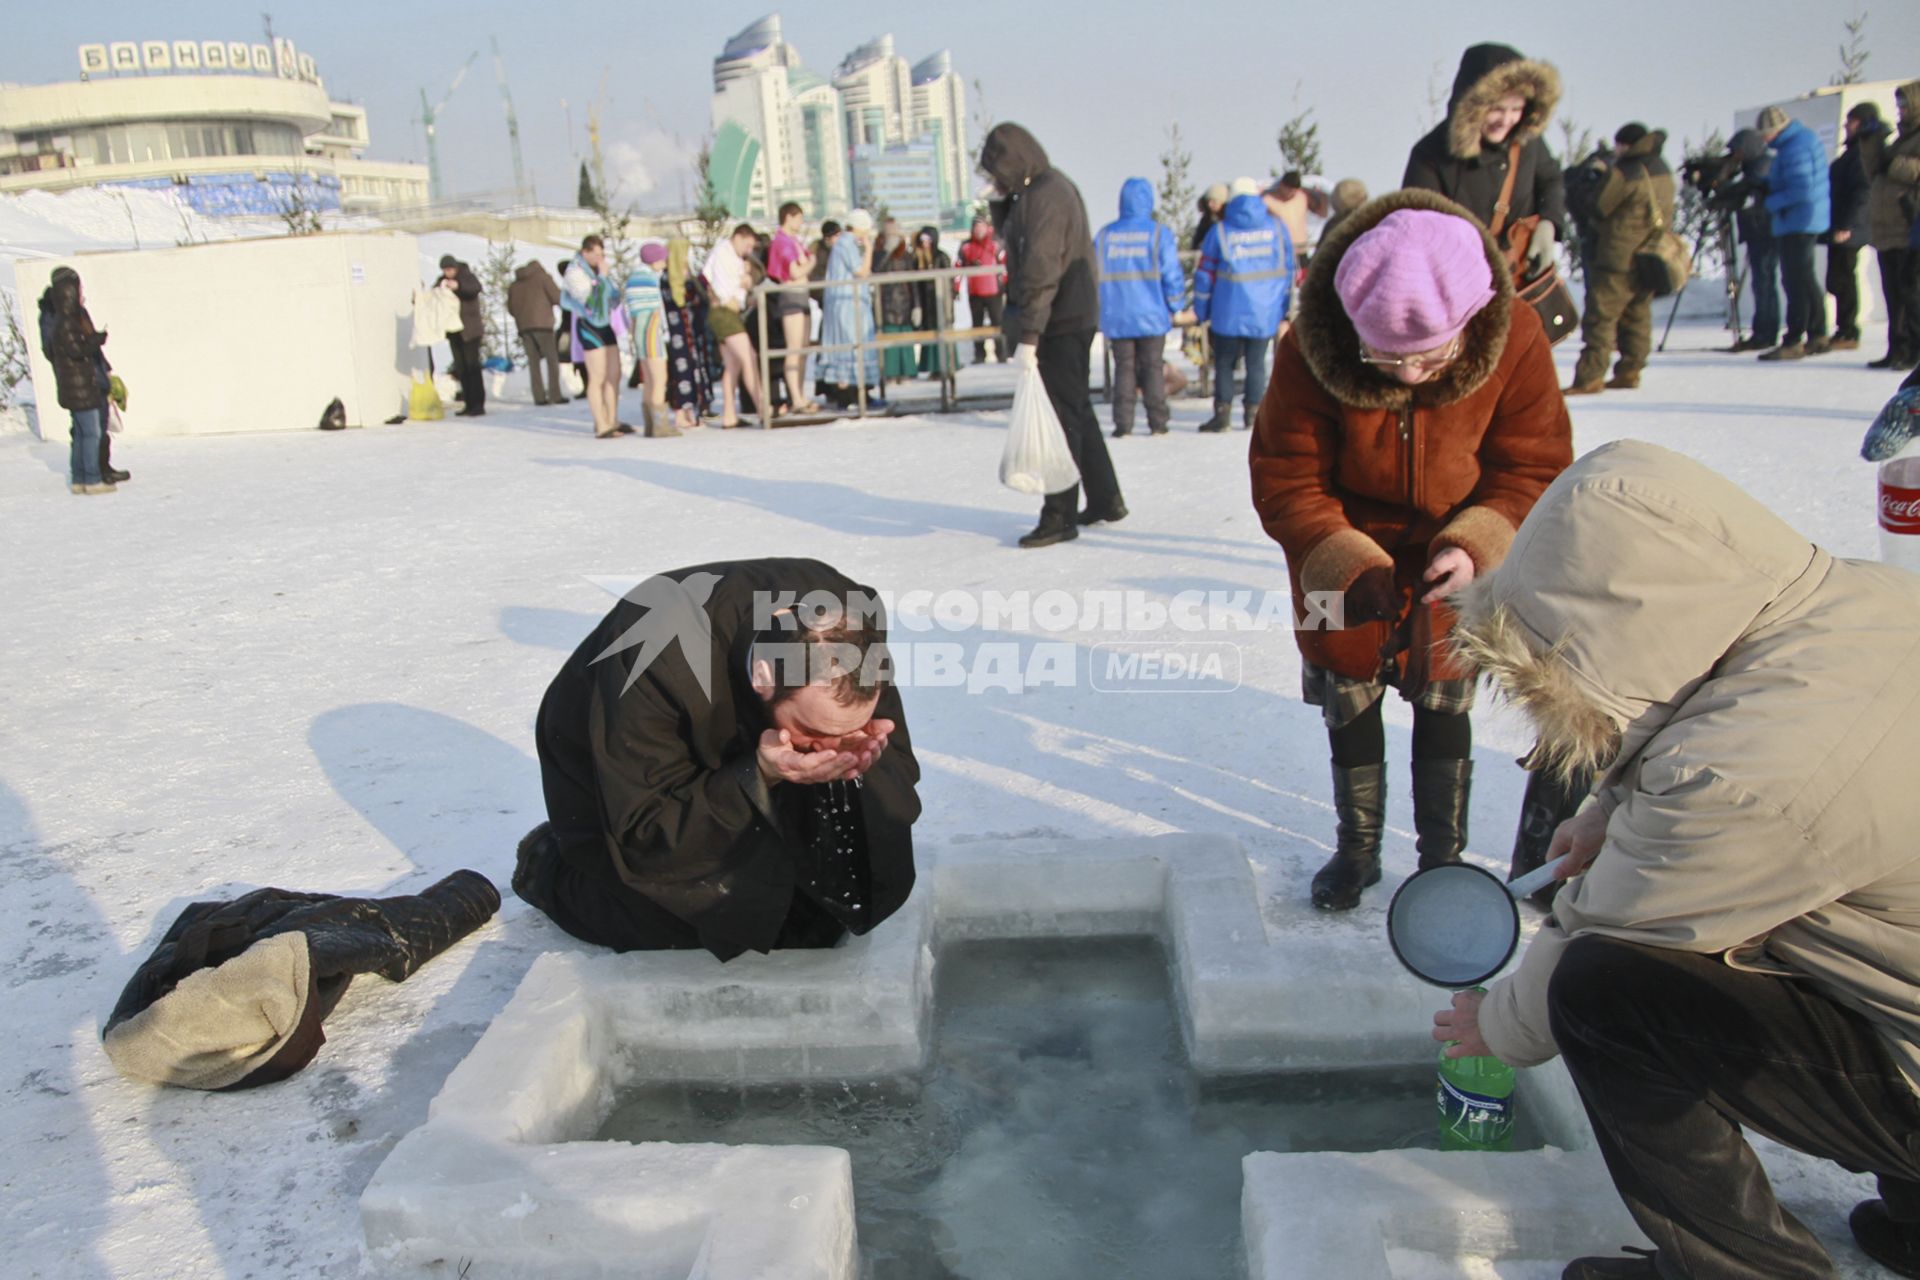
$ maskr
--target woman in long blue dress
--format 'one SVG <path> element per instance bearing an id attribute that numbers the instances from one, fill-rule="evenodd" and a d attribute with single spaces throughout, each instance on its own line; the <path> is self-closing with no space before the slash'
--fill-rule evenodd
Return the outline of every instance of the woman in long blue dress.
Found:
<path id="1" fill-rule="evenodd" d="M 822 346 L 872 340 L 877 333 L 870 285 L 841 282 L 863 281 L 871 274 L 874 239 L 873 217 L 864 210 L 855 210 L 848 218 L 843 232 L 836 240 L 829 261 L 823 298 Z M 828 386 L 830 394 L 844 407 L 855 402 L 858 385 L 877 386 L 880 368 L 873 349 L 859 350 L 824 350 L 818 360 L 819 376 Z M 872 407 L 878 398 L 869 396 L 868 403 Z"/>

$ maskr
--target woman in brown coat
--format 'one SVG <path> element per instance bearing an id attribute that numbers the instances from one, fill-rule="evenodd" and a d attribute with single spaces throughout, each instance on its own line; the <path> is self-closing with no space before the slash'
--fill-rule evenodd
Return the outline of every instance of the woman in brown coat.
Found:
<path id="1" fill-rule="evenodd" d="M 1570 424 L 1543 328 L 1531 307 L 1515 299 L 1505 262 L 1483 230 L 1462 208 L 1431 192 L 1405 189 L 1362 206 L 1323 242 L 1307 273 L 1298 321 L 1281 342 L 1251 446 L 1252 497 L 1265 527 L 1286 552 L 1299 630 L 1305 699 L 1321 708 L 1330 736 L 1338 830 L 1335 856 L 1313 877 L 1312 902 L 1321 909 L 1348 910 L 1381 875 L 1379 857 L 1386 792 L 1381 698 L 1390 683 L 1414 706 L 1412 794 L 1421 867 L 1456 861 L 1467 840 L 1473 678 L 1433 648 L 1452 624 L 1444 598 L 1500 563 L 1518 525 L 1549 482 L 1572 461 Z"/>

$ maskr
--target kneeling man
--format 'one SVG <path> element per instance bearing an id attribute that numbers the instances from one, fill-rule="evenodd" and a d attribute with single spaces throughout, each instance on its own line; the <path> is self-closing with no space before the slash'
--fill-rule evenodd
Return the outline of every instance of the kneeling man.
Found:
<path id="1" fill-rule="evenodd" d="M 1456 643 L 1531 716 L 1540 734 L 1533 767 L 1601 770 L 1594 797 L 1555 834 L 1553 849 L 1585 867 L 1562 891 L 1515 973 L 1435 1016 L 1435 1037 L 1522 1066 L 1561 1055 L 1581 1095 L 1617 1191 L 1657 1250 L 1653 1256 L 1575 1259 L 1565 1277 L 1831 1278 L 1835 1266 L 1813 1235 L 1778 1203 L 1744 1129 L 1879 1178 L 1880 1197 L 1856 1206 L 1850 1224 L 1864 1251 L 1900 1276 L 1920 1273 L 1920 784 L 1920 578 L 1879 564 L 1832 558 L 1721 476 L 1682 456 L 1640 442 L 1618 442 L 1590 453 L 1555 480 L 1523 523 L 1502 566 L 1460 595 Z"/>
<path id="2" fill-rule="evenodd" d="M 875 593 L 816 560 L 770 559 L 709 564 L 657 575 L 630 591 L 565 663 L 543 700 L 535 732 L 549 819 L 521 842 L 514 891 L 579 939 L 621 950 L 704 948 L 723 961 L 749 950 L 832 946 L 847 933 L 864 934 L 904 904 L 915 880 L 910 828 L 918 816 L 917 774 L 898 691 L 890 686 L 880 603 Z"/>

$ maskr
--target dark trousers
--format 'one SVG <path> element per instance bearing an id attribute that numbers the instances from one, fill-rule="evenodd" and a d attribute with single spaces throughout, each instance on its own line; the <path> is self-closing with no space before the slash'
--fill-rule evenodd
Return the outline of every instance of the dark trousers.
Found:
<path id="1" fill-rule="evenodd" d="M 1552 1032 L 1582 1098 L 1616 1188 L 1640 1227 L 1658 1247 L 1662 1275 L 1693 1280 L 1813 1279 L 1835 1275 L 1831 1261 L 1805 1226 L 1778 1205 L 1761 1164 L 1741 1134 L 1744 1127 L 1857 1172 L 1876 1172 L 1892 1218 L 1920 1223 L 1920 1168 L 1909 1142 L 1920 1137 L 1920 1107 L 1880 1034 L 1864 1017 L 1827 998 L 1811 982 L 1740 971 L 1715 958 L 1588 935 L 1569 944 L 1548 988 Z"/>
<path id="2" fill-rule="evenodd" d="M 1125 435 L 1132 431 L 1137 399 L 1145 397 L 1147 426 L 1155 434 L 1165 432 L 1170 417 L 1164 374 L 1164 352 L 1165 338 L 1165 334 L 1149 337 L 1109 340 L 1113 355 L 1115 381 L 1112 391 L 1113 422 L 1116 434 Z"/>
<path id="3" fill-rule="evenodd" d="M 1844 244 L 1828 244 L 1824 289 L 1835 299 L 1834 337 L 1857 341 L 1860 336 L 1857 323 L 1859 303 L 1857 270 L 1859 249 L 1856 243 L 1850 241 Z"/>
<path id="4" fill-rule="evenodd" d="M 1038 368 L 1050 401 L 1062 425 L 1070 452 L 1081 475 L 1081 484 L 1044 498 L 1043 520 L 1072 523 L 1080 507 L 1080 490 L 1084 486 L 1088 510 L 1105 510 L 1121 497 L 1115 472 L 1092 403 L 1090 392 L 1090 353 L 1094 331 L 1090 329 L 1042 336 L 1037 347 Z"/>
<path id="5" fill-rule="evenodd" d="M 543 825 L 523 842 L 512 884 L 517 895 L 543 912 L 566 932 L 582 941 L 620 951 L 699 949 L 704 945 L 695 929 L 611 874 L 589 874 L 562 856 Z M 797 892 L 773 947 L 777 949 L 832 947 L 846 934 L 842 925 L 803 893 Z"/>
<path id="6" fill-rule="evenodd" d="M 990 327 L 998 330 L 1003 322 L 1004 301 L 1000 294 L 984 296 L 970 296 L 971 325 L 977 328 Z M 985 340 L 980 338 L 974 342 L 975 363 L 983 363 L 987 360 Z M 1001 361 L 1006 360 L 1005 339 L 996 339 L 996 356 Z"/>
<path id="7" fill-rule="evenodd" d="M 1778 341 L 1781 318 L 1779 283 L 1780 260 L 1776 243 L 1770 236 L 1765 239 L 1748 240 L 1746 249 L 1753 303 L 1752 335 L 1755 340 L 1771 346 Z"/>
<path id="8" fill-rule="evenodd" d="M 1920 250 L 1909 249 L 1877 250 L 1889 323 L 1888 354 L 1909 360 L 1920 355 Z"/>
<path id="9" fill-rule="evenodd" d="M 1810 233 L 1794 233 L 1777 237 L 1786 302 L 1783 326 L 1783 344 L 1791 345 L 1803 339 L 1825 337 L 1827 330 L 1824 293 L 1816 273 L 1814 259 L 1815 236 Z"/>
<path id="10" fill-rule="evenodd" d="M 452 355 L 453 373 L 461 385 L 465 411 L 472 414 L 483 412 L 485 405 L 485 393 L 480 339 L 465 339 L 460 332 L 450 332 L 447 336 Z"/>
<path id="11" fill-rule="evenodd" d="M 527 361 L 532 396 L 535 404 L 564 403 L 568 398 L 561 384 L 556 336 L 552 330 L 543 329 L 521 330 L 519 335 Z"/>
<path id="12" fill-rule="evenodd" d="M 1216 414 L 1230 411 L 1234 396 L 1236 366 L 1244 361 L 1245 371 L 1243 391 L 1244 425 L 1250 425 L 1267 387 L 1268 339 L 1253 337 L 1238 337 L 1214 332 L 1210 338 L 1214 364 L 1213 396 Z"/>

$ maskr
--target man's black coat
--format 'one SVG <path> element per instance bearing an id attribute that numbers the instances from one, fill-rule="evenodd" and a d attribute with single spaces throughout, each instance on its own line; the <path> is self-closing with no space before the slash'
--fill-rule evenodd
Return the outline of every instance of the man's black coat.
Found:
<path id="1" fill-rule="evenodd" d="M 543 699 L 535 732 L 549 819 L 563 857 L 582 871 L 639 894 L 694 928 L 704 946 L 721 959 L 771 947 L 804 880 L 806 814 L 821 788 L 785 783 L 767 788 L 755 760 L 758 739 L 770 724 L 765 705 L 749 684 L 748 655 L 755 636 L 755 596 L 773 599 L 823 590 L 844 601 L 852 591 L 878 603 L 875 594 L 821 562 L 801 558 L 712 563 L 669 572 L 627 594 L 568 659 Z M 847 927 L 862 934 L 903 905 L 915 881 L 910 828 L 919 815 L 918 776 L 899 693 L 889 684 L 874 714 L 896 724 L 883 755 L 857 788 L 845 787 L 864 830 L 869 900 Z M 690 659 L 700 656 L 712 665 L 702 674 Z M 628 686 L 637 661 L 645 665 Z"/>

